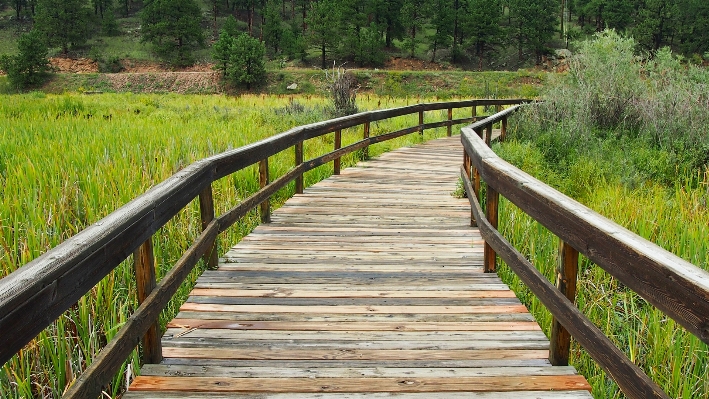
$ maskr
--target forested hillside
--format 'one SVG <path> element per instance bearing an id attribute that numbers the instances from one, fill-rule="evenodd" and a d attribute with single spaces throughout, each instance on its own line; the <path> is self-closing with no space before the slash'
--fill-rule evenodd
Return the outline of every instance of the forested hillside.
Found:
<path id="1" fill-rule="evenodd" d="M 447 62 L 470 69 L 508 69 L 538 63 L 555 48 L 565 47 L 568 42 L 609 27 L 633 36 L 645 50 L 656 50 L 663 46 L 670 46 L 699 62 L 709 49 L 709 34 L 705 28 L 709 22 L 709 3 L 703 0 L 143 0 L 0 0 L 0 52 L 15 53 L 20 34 L 35 29 L 54 54 L 90 57 L 100 60 L 104 70 L 118 69 L 118 59 L 153 59 L 176 65 L 215 61 L 211 49 L 231 15 L 237 20 L 229 27 L 236 32 L 245 32 L 264 43 L 267 58 L 273 60 L 275 66 L 291 61 L 298 65 L 323 67 L 335 61 L 339 64 L 348 62 L 350 66 L 378 67 L 391 57 L 410 57 L 430 61 Z"/>

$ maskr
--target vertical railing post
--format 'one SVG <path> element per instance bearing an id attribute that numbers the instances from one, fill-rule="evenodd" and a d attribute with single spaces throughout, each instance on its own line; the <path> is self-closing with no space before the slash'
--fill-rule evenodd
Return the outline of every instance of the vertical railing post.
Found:
<path id="1" fill-rule="evenodd" d="M 334 140 L 334 149 L 335 151 L 340 149 L 341 147 L 341 130 L 337 130 L 335 133 Z M 342 158 L 338 157 L 334 160 L 334 172 L 335 176 L 340 174 L 341 164 L 341 159 Z"/>
<path id="2" fill-rule="evenodd" d="M 448 111 L 447 115 L 447 119 L 449 122 L 448 126 L 447 127 L 447 137 L 451 137 L 452 135 L 452 124 L 450 123 L 452 120 L 452 108 L 449 107 L 447 111 Z"/>
<path id="3" fill-rule="evenodd" d="M 214 220 L 215 215 L 213 197 L 212 186 L 210 183 L 199 195 L 199 199 L 201 219 L 202 230 L 205 230 L 210 223 Z M 215 239 L 211 251 L 206 252 L 203 258 L 209 269 L 215 269 L 218 265 L 218 260 L 217 243 Z"/>
<path id="4" fill-rule="evenodd" d="M 502 118 L 501 125 L 501 132 L 499 140 L 502 142 L 505 141 L 506 137 L 507 127 L 508 121 L 507 116 L 505 116 Z"/>
<path id="5" fill-rule="evenodd" d="M 496 113 L 498 113 L 502 111 L 502 105 L 498 105 L 500 104 L 496 105 Z"/>
<path id="6" fill-rule="evenodd" d="M 368 139 L 370 136 L 370 123 L 368 120 L 364 125 L 363 139 Z M 369 146 L 367 146 L 363 148 L 363 156 L 366 160 L 369 156 Z"/>
<path id="7" fill-rule="evenodd" d="M 152 238 L 150 236 L 134 253 L 134 268 L 136 280 L 138 303 L 142 304 L 156 286 L 156 280 L 155 263 Z M 156 320 L 142 338 L 143 350 L 143 360 L 144 364 L 158 364 L 162 359 L 158 320 Z"/>
<path id="8" fill-rule="evenodd" d="M 300 166 L 303 162 L 303 142 L 301 141 L 294 146 L 295 150 L 295 167 Z M 303 194 L 304 188 L 304 181 L 303 174 L 301 174 L 296 177 L 295 182 L 295 194 Z"/>
<path id="9" fill-rule="evenodd" d="M 489 124 L 488 124 L 485 130 L 485 136 L 484 140 L 487 146 L 490 147 L 491 143 L 493 128 L 493 124 L 491 123 Z"/>
<path id="10" fill-rule="evenodd" d="M 424 133 L 423 123 L 424 125 L 424 111 L 422 110 L 420 111 L 419 112 L 419 133 L 422 137 Z"/>
<path id="11" fill-rule="evenodd" d="M 259 176 L 260 188 L 262 189 L 269 184 L 269 176 L 268 157 L 259 162 Z M 260 204 L 260 214 L 262 223 L 270 223 L 271 219 L 270 214 L 270 198 L 268 198 Z"/>
<path id="12" fill-rule="evenodd" d="M 472 181 L 475 169 L 472 164 L 471 159 L 466 150 L 464 150 L 463 165 L 466 177 L 468 181 Z M 470 223 L 470 227 L 477 227 L 477 222 L 476 222 L 474 213 L 471 208 Z M 475 196 L 477 201 L 477 191 L 472 193 L 466 193 L 470 196 Z"/>
<path id="13" fill-rule="evenodd" d="M 498 209 L 499 195 L 488 183 L 486 191 L 486 217 L 493 228 L 497 229 L 498 225 Z M 484 273 L 492 273 L 496 272 L 496 253 L 486 241 L 484 248 Z"/>
<path id="14" fill-rule="evenodd" d="M 475 102 L 472 107 L 472 114 L 473 122 L 477 121 L 477 102 Z"/>
<path id="15" fill-rule="evenodd" d="M 560 240 L 559 257 L 559 261 L 557 265 L 557 287 L 571 302 L 575 302 L 577 283 L 579 252 L 574 248 Z M 569 359 L 571 334 L 553 317 L 551 331 L 549 360 L 552 365 L 557 366 L 567 366 Z"/>

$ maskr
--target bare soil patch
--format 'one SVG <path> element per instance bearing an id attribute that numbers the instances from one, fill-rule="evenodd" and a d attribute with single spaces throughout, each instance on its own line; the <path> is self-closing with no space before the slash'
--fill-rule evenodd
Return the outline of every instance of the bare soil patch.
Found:
<path id="1" fill-rule="evenodd" d="M 417 59 L 403 58 L 392 58 L 386 62 L 383 69 L 392 70 L 421 71 L 419 70 L 447 70 L 452 68 L 450 68 L 442 65 L 438 63 L 425 61 Z"/>
<path id="2" fill-rule="evenodd" d="M 76 59 L 59 57 L 49 58 L 50 63 L 57 72 L 64 73 L 97 73 L 99 69 L 97 62 L 87 58 L 80 58 Z"/>

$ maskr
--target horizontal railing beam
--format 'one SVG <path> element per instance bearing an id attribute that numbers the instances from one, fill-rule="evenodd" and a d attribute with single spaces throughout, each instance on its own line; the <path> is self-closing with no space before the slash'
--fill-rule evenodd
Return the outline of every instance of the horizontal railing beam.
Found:
<path id="1" fill-rule="evenodd" d="M 602 216 L 589 208 L 557 191 L 501 159 L 470 129 L 464 128 L 461 136 L 464 146 L 485 182 L 523 211 L 635 292 L 668 315 L 705 343 L 709 343 L 709 273 Z"/>
<path id="2" fill-rule="evenodd" d="M 494 250 L 497 255 L 507 264 L 543 304 L 614 380 L 629 398 L 670 398 L 642 370 L 628 359 L 599 328 L 594 325 L 569 299 L 552 285 L 546 277 L 542 274 L 500 234 L 496 227 L 486 218 L 473 192 L 473 188 L 464 168 L 461 168 L 461 177 L 482 237 Z"/>

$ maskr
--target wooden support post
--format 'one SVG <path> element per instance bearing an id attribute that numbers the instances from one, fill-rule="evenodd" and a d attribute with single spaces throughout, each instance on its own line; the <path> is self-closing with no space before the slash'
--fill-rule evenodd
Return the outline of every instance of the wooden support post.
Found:
<path id="1" fill-rule="evenodd" d="M 424 111 L 419 111 L 419 133 L 422 137 L 424 133 L 423 123 L 424 125 Z"/>
<path id="2" fill-rule="evenodd" d="M 202 230 L 204 231 L 214 218 L 215 216 L 213 197 L 212 186 L 211 184 L 199 194 L 199 198 Z M 203 258 L 209 269 L 216 269 L 218 265 L 218 258 L 217 243 L 216 239 L 210 250 L 206 252 Z"/>
<path id="3" fill-rule="evenodd" d="M 473 121 L 473 122 L 477 121 L 477 103 L 475 103 L 472 107 L 472 115 L 471 115 L 474 120 Z"/>
<path id="4" fill-rule="evenodd" d="M 479 172 L 477 168 L 473 167 L 471 172 L 472 176 L 473 186 L 475 195 L 478 202 L 479 204 L 481 200 L 480 190 L 481 192 L 481 180 Z"/>
<path id="5" fill-rule="evenodd" d="M 452 125 L 450 124 L 448 124 L 447 129 L 447 137 L 451 137 L 452 135 Z M 452 122 L 452 108 L 448 108 L 447 120 L 450 122 L 451 120 Z"/>
<path id="6" fill-rule="evenodd" d="M 134 252 L 134 268 L 136 280 L 138 303 L 142 304 L 145 300 L 156 287 L 156 276 L 152 237 L 151 237 Z M 142 338 L 143 350 L 143 364 L 156 364 L 160 363 L 162 359 L 158 320 L 156 320 Z"/>
<path id="7" fill-rule="evenodd" d="M 464 153 L 463 166 L 465 171 L 466 177 L 469 181 L 472 181 L 473 175 L 473 171 L 474 167 L 472 166 L 472 162 L 469 156 L 464 149 Z M 477 227 L 477 223 L 472 209 L 471 208 L 470 225 L 472 227 Z M 467 193 L 468 196 L 476 196 L 477 199 L 477 192 Z"/>
<path id="8" fill-rule="evenodd" d="M 485 136 L 484 140 L 487 146 L 490 147 L 491 143 L 493 128 L 493 124 L 488 124 L 485 130 Z"/>
<path id="9" fill-rule="evenodd" d="M 496 105 L 496 113 L 498 113 L 502 111 L 502 105 Z"/>
<path id="10" fill-rule="evenodd" d="M 502 142 L 505 141 L 506 137 L 507 128 L 508 120 L 506 115 L 502 120 L 501 123 L 501 132 L 499 140 Z"/>
<path id="11" fill-rule="evenodd" d="M 301 141 L 294 146 L 295 150 L 295 166 L 297 167 L 303 163 L 303 142 Z M 303 194 L 304 186 L 303 174 L 301 174 L 295 178 L 295 194 Z"/>
<path id="12" fill-rule="evenodd" d="M 486 217 L 493 228 L 497 229 L 498 225 L 498 209 L 499 195 L 493 188 L 488 185 L 487 187 L 486 204 Z M 484 273 L 492 273 L 496 272 L 496 254 L 486 241 L 484 248 Z"/>
<path id="13" fill-rule="evenodd" d="M 259 174 L 260 188 L 262 189 L 269 184 L 269 178 L 268 157 L 259 162 Z M 270 215 L 270 198 L 265 200 L 260 204 L 261 223 L 270 223 L 271 220 Z"/>
<path id="14" fill-rule="evenodd" d="M 341 130 L 337 130 L 335 133 L 334 140 L 334 150 L 339 150 L 341 147 Z M 340 174 L 341 166 L 341 158 L 339 157 L 334 160 L 334 172 L 335 176 Z"/>
<path id="15" fill-rule="evenodd" d="M 572 303 L 575 302 L 577 282 L 579 254 L 577 250 L 566 243 L 560 240 L 559 257 L 559 261 L 557 265 L 557 287 Z M 551 331 L 549 360 L 552 365 L 557 366 L 567 366 L 569 359 L 571 334 L 553 317 Z"/>
<path id="16" fill-rule="evenodd" d="M 468 156 L 467 151 L 464 150 L 463 157 L 463 164 L 466 174 L 468 178 L 471 178 L 471 174 L 470 163 L 469 154 Z"/>
<path id="17" fill-rule="evenodd" d="M 370 137 L 370 122 L 368 121 L 369 122 L 365 122 L 364 126 L 363 139 L 366 139 Z M 364 160 L 369 158 L 369 151 L 368 153 L 369 146 L 367 146 L 363 148 L 363 156 Z"/>

